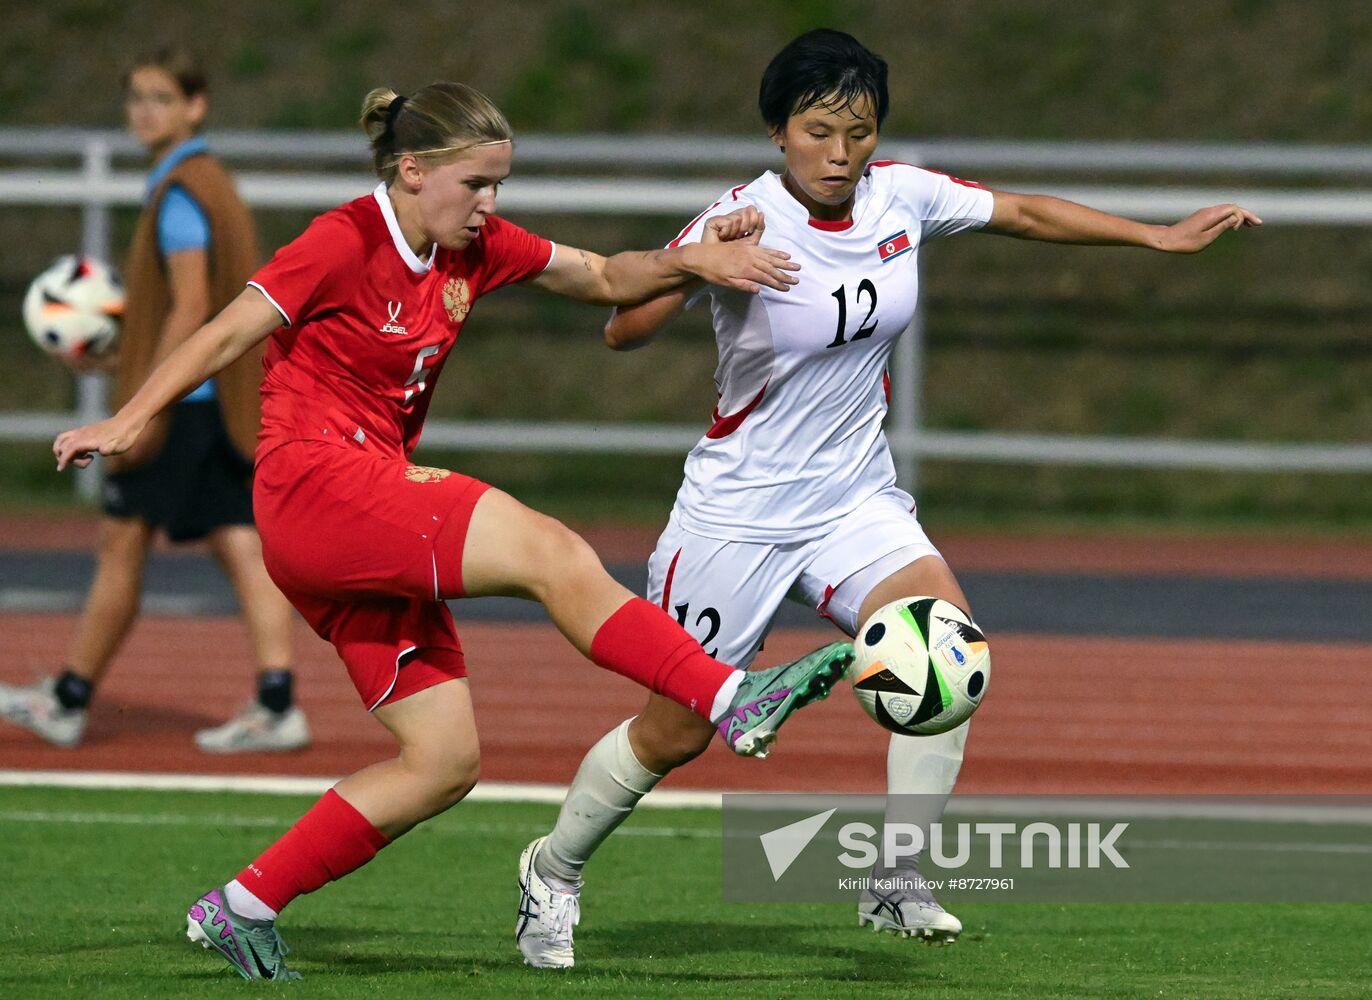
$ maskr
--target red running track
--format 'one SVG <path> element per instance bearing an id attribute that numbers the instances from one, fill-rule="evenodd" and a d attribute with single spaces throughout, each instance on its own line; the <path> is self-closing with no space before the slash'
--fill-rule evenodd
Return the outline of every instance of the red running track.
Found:
<path id="1" fill-rule="evenodd" d="M 983 532 L 934 533 L 934 540 L 954 570 L 1104 573 L 1109 574 L 1180 574 L 1210 576 L 1372 580 L 1372 540 L 1365 537 L 1272 537 L 1270 533 L 1202 536 L 1159 533 L 1124 535 L 1114 532 L 1046 532 L 1028 536 L 987 530 Z M 99 521 L 92 514 L 48 513 L 0 516 L 0 549 L 15 551 L 91 551 L 95 546 Z M 654 550 L 659 528 L 590 525 L 577 528 L 606 562 L 644 563 Z M 184 553 L 206 550 L 201 545 L 171 546 L 159 537 L 155 544 L 160 550 Z"/>
<path id="2" fill-rule="evenodd" d="M 1372 793 L 1372 645 L 1128 639 L 1001 635 L 993 640 L 994 672 L 988 698 L 974 723 L 959 789 L 963 793 Z M 53 749 L 22 730 L 0 723 L 0 768 L 314 775 L 339 775 L 391 754 L 390 736 L 364 712 L 332 650 L 301 627 L 297 689 L 315 732 L 315 747 L 292 755 L 207 756 L 193 749 L 192 732 L 229 716 L 251 694 L 251 658 L 244 630 L 234 618 L 151 618 L 140 621 L 102 688 L 84 745 L 74 750 Z M 480 623 L 460 626 L 469 661 L 487 780 L 567 783 L 589 744 L 640 706 L 643 696 L 631 683 L 592 667 L 548 626 Z M 886 735 L 863 715 L 845 688 L 800 715 L 785 728 L 772 757 L 765 762 L 737 759 L 719 745 L 663 783 L 676 788 L 883 791 Z M 0 681 L 23 682 L 59 663 L 75 618 L 70 615 L 0 615 Z M 764 657 L 771 664 L 833 637 L 820 629 L 774 631 Z"/>

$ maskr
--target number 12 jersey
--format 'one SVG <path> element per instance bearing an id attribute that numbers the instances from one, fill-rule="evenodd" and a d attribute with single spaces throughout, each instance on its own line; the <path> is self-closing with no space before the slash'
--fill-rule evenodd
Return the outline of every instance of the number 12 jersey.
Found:
<path id="1" fill-rule="evenodd" d="M 758 296 L 718 286 L 708 287 L 719 358 L 715 379 L 719 399 L 713 425 L 688 456 L 673 516 L 687 529 L 706 536 L 758 542 L 785 542 L 819 536 L 868 498 L 895 483 L 894 467 L 882 428 L 888 402 L 887 363 L 897 337 L 913 320 L 918 292 L 917 255 L 923 243 L 988 223 L 994 198 L 984 187 L 892 160 L 872 162 L 856 187 L 851 222 L 831 223 L 814 220 L 772 171 L 729 192 L 696 219 L 671 245 L 699 241 L 709 220 L 752 204 L 766 216 L 762 245 L 788 252 L 801 267 L 798 283 L 785 292 L 764 288 Z"/>

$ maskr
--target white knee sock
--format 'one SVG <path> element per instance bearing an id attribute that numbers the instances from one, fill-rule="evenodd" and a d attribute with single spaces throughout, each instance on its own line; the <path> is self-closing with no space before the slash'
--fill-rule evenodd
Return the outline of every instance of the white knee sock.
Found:
<path id="1" fill-rule="evenodd" d="M 905 794 L 950 795 L 954 787 L 963 761 L 970 720 L 947 733 L 935 736 L 905 736 L 893 735 L 889 744 L 887 766 L 889 794 Z"/>
<path id="2" fill-rule="evenodd" d="M 557 821 L 542 850 L 535 857 L 535 868 L 540 877 L 565 883 L 571 888 L 580 886 L 582 869 L 598 847 L 630 813 L 639 801 L 663 777 L 649 771 L 639 762 L 630 745 L 628 731 L 631 720 L 626 720 L 594 745 L 583 760 L 565 799 Z"/>
<path id="3" fill-rule="evenodd" d="M 888 797 L 885 819 L 887 823 L 904 823 L 916 825 L 924 829 L 927 837 L 929 825 L 940 821 L 947 798 L 952 792 L 962 764 L 970 721 L 946 733 L 935 736 L 891 736 L 888 752 Z"/>

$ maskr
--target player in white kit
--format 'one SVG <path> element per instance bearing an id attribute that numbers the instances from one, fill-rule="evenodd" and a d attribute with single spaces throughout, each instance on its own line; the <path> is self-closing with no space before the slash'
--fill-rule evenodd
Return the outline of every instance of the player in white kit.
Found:
<path id="1" fill-rule="evenodd" d="M 715 422 L 690 454 L 673 511 L 649 564 L 649 598 L 676 616 L 710 654 L 743 669 L 753 661 L 784 598 L 802 600 L 850 636 L 881 605 L 912 594 L 941 597 L 971 612 L 968 600 L 916 517 L 913 498 L 899 488 L 883 429 L 888 397 L 886 366 L 896 339 L 915 315 L 918 252 L 925 243 L 969 229 L 1052 242 L 1143 246 L 1171 252 L 1198 252 L 1225 231 L 1261 221 L 1235 204 L 1205 208 L 1173 226 L 1149 226 L 1054 198 L 1003 193 L 901 162 L 870 160 L 888 104 L 885 63 L 847 34 L 822 29 L 800 36 L 775 57 L 761 81 L 760 110 L 787 167 L 727 191 L 672 243 L 760 238 L 800 263 L 799 282 L 784 294 L 763 288 L 759 295 L 696 284 L 635 307 L 618 309 L 605 330 L 608 343 L 619 350 L 642 346 L 695 298 L 709 294 L 719 357 Z M 693 758 L 706 748 L 713 730 L 669 700 L 653 695 L 643 713 L 607 734 L 585 757 L 552 834 L 528 845 L 521 860 L 518 943 L 529 965 L 570 967 L 582 869 L 591 854 L 667 771 Z M 889 792 L 947 796 L 961 767 L 968 725 L 938 737 L 891 737 L 887 763 Z M 859 922 L 930 940 L 953 941 L 962 926 L 914 877 L 906 890 L 861 897 Z"/>

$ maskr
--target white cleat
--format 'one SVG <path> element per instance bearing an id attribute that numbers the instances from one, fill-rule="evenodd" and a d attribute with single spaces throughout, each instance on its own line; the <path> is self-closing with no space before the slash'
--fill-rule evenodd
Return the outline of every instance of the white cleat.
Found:
<path id="1" fill-rule="evenodd" d="M 863 891 L 858 904 L 859 927 L 870 923 L 876 932 L 891 931 L 901 936 L 919 938 L 929 943 L 949 944 L 956 940 L 962 929 L 962 923 L 939 904 L 916 871 L 905 870 L 894 873 L 901 887 L 875 891 L 870 888 Z"/>
<path id="2" fill-rule="evenodd" d="M 12 723 L 27 728 L 48 742 L 64 748 L 74 747 L 82 741 L 87 722 L 87 709 L 68 709 L 62 706 L 55 693 L 56 677 L 46 677 L 29 686 L 0 685 L 0 716 Z"/>
<path id="3" fill-rule="evenodd" d="M 538 968 L 571 968 L 574 964 L 573 929 L 579 922 L 579 894 L 573 891 L 560 891 L 547 884 L 534 869 L 534 858 L 548 838 L 540 837 L 528 845 L 521 854 L 519 875 L 520 899 L 516 929 L 517 942 L 526 964 Z"/>
<path id="4" fill-rule="evenodd" d="M 303 712 L 294 706 L 284 713 L 275 713 L 255 701 L 242 708 L 237 715 L 219 727 L 200 730 L 195 735 L 196 746 L 205 753 L 275 752 L 299 750 L 309 746 L 311 739 L 310 731 Z"/>

